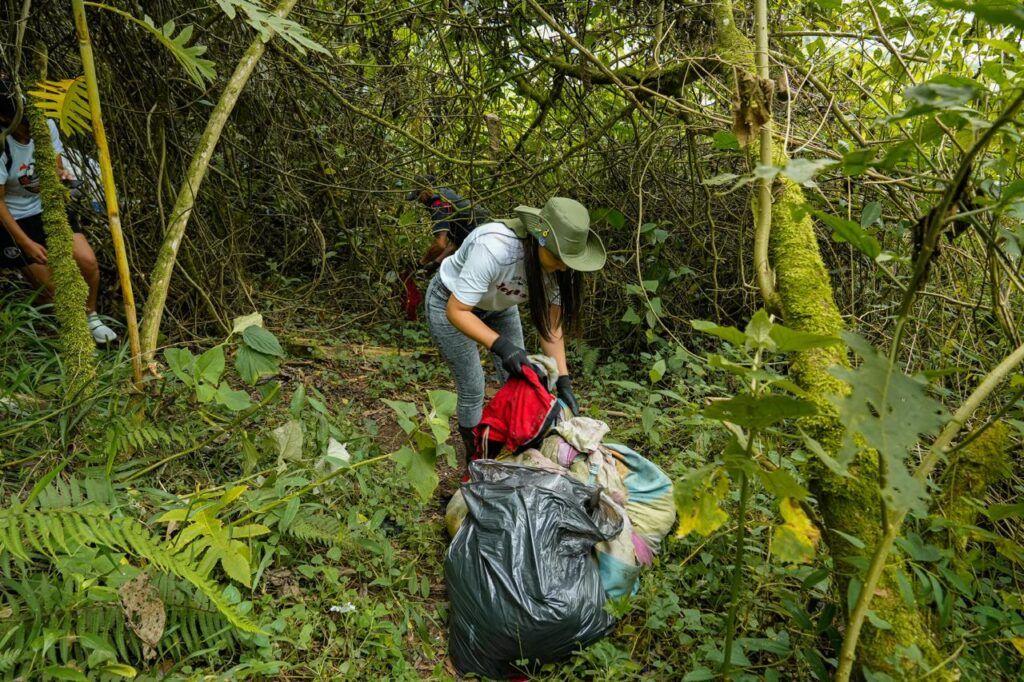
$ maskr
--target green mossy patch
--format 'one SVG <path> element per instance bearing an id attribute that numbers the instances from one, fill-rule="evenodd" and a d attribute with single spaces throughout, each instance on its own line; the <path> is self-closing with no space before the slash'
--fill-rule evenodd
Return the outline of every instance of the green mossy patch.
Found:
<path id="1" fill-rule="evenodd" d="M 43 227 L 47 240 L 47 249 L 54 290 L 54 310 L 60 327 L 61 353 L 65 373 L 66 397 L 71 401 L 92 390 L 96 374 L 94 353 L 95 347 L 84 312 L 89 291 L 73 255 L 73 234 L 66 213 L 67 193 L 58 176 L 56 154 L 50 142 L 50 132 L 44 112 L 33 106 L 27 106 L 25 112 L 35 146 L 34 154 L 36 171 L 39 177 L 43 214 Z"/>

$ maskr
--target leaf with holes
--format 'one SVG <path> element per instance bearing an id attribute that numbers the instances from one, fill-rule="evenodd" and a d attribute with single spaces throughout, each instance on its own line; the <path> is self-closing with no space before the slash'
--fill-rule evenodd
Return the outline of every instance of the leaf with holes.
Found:
<path id="1" fill-rule="evenodd" d="M 783 498 L 780 503 L 780 512 L 784 520 L 783 524 L 777 526 L 773 535 L 773 551 L 782 561 L 790 563 L 806 563 L 813 559 L 815 548 L 821 536 L 820 532 L 813 524 L 801 508 L 791 498 Z"/>
<path id="2" fill-rule="evenodd" d="M 924 381 L 904 374 L 865 340 L 856 334 L 846 332 L 841 335 L 849 346 L 863 361 L 859 368 L 833 367 L 829 372 L 851 386 L 850 394 L 829 398 L 837 410 L 839 419 L 846 428 L 843 445 L 836 458 L 841 466 L 849 464 L 862 446 L 856 440 L 861 437 L 865 446 L 877 450 L 886 465 L 887 473 L 882 495 L 892 510 L 927 513 L 927 493 L 922 483 L 912 477 L 907 467 L 906 458 L 921 436 L 935 436 L 950 416 L 940 403 L 926 394 Z"/>
<path id="3" fill-rule="evenodd" d="M 712 533 L 723 525 L 729 516 L 721 509 L 720 504 L 728 494 L 729 480 L 720 470 L 715 471 L 710 464 L 693 471 L 676 485 L 674 498 L 679 520 L 676 537 L 682 538 L 693 532 L 706 536 Z"/>

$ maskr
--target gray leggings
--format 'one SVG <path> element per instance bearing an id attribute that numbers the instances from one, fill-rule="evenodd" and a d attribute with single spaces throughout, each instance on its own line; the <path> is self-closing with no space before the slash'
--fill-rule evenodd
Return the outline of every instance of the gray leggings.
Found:
<path id="1" fill-rule="evenodd" d="M 432 335 L 454 376 L 457 395 L 457 414 L 459 426 L 471 429 L 480 422 L 484 399 L 485 376 L 481 363 L 478 344 L 453 326 L 447 318 L 446 309 L 450 293 L 441 281 L 439 275 L 434 275 L 427 289 L 425 307 L 428 326 Z M 524 347 L 523 332 L 518 307 L 514 306 L 503 311 L 485 311 L 474 308 L 474 313 L 490 328 L 519 347 Z M 491 353 L 500 384 L 508 379 L 499 358 Z"/>

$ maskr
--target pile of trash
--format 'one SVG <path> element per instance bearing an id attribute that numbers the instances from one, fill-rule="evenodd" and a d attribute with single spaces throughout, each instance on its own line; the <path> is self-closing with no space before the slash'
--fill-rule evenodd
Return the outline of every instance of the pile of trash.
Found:
<path id="1" fill-rule="evenodd" d="M 474 673 L 504 679 L 545 663 L 561 660 L 610 633 L 615 622 L 604 608 L 606 598 L 635 594 L 641 568 L 650 565 L 676 520 L 671 480 L 656 465 L 626 446 L 605 441 L 609 428 L 603 421 L 573 416 L 549 394 L 553 387 L 546 377 L 555 374 L 549 357 L 531 356 L 536 365 L 536 376 L 510 379 L 485 409 L 477 434 L 483 451 L 497 458 L 471 462 L 469 479 L 448 503 L 445 522 L 453 539 L 446 555 L 445 572 L 451 607 L 449 647 L 452 660 L 460 674 Z"/>

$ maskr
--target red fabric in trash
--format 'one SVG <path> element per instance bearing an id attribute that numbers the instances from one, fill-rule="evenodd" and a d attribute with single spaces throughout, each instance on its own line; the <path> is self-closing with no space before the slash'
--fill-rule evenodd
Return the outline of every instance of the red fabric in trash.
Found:
<path id="1" fill-rule="evenodd" d="M 523 377 L 512 376 L 484 408 L 480 422 L 474 429 L 479 452 L 486 441 L 501 443 L 512 452 L 538 436 L 557 398 L 549 392 L 536 373 L 530 366 L 523 366 Z"/>
<path id="2" fill-rule="evenodd" d="M 413 321 L 417 320 L 417 307 L 423 301 L 423 297 L 414 279 L 414 275 L 413 271 L 407 271 L 401 276 L 401 280 L 404 287 L 404 296 L 403 307 L 406 321 Z"/>

